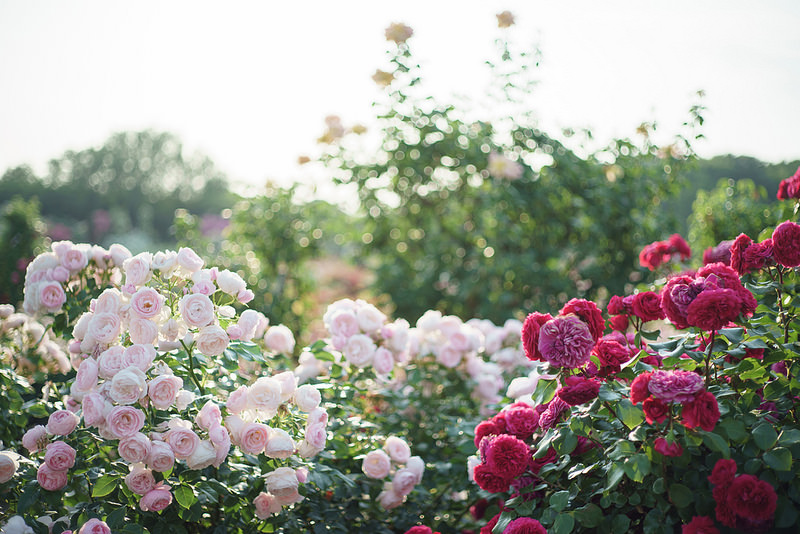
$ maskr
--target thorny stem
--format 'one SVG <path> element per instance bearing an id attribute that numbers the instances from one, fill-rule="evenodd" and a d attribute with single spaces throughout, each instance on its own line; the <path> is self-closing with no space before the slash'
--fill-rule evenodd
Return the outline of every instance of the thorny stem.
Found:
<path id="1" fill-rule="evenodd" d="M 191 348 L 186 345 L 182 339 L 181 344 L 185 350 L 187 354 L 189 365 L 188 370 L 191 378 L 194 383 L 197 387 L 201 395 L 205 395 L 204 389 L 202 385 L 198 380 L 195 374 Z"/>

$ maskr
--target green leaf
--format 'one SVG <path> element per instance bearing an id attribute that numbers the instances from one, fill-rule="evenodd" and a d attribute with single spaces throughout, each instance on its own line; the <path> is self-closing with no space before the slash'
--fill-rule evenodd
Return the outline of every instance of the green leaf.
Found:
<path id="1" fill-rule="evenodd" d="M 110 475 L 105 475 L 96 481 L 92 491 L 92 497 L 102 497 L 107 495 L 117 488 L 119 480 L 118 477 Z"/>
<path id="2" fill-rule="evenodd" d="M 569 491 L 563 490 L 552 494 L 549 500 L 550 506 L 552 508 L 556 510 L 554 511 L 560 512 L 564 510 L 568 504 L 570 495 L 569 496 Z"/>
<path id="3" fill-rule="evenodd" d="M 726 440 L 718 434 L 711 432 L 703 432 L 703 441 L 710 450 L 720 452 L 726 459 L 730 458 L 730 449 Z"/>
<path id="4" fill-rule="evenodd" d="M 40 494 L 40 488 L 37 482 L 32 484 L 28 484 L 19 499 L 17 506 L 18 511 L 30 510 L 33 505 L 39 500 Z"/>
<path id="5" fill-rule="evenodd" d="M 125 524 L 125 519 L 127 510 L 127 506 L 123 505 L 115 510 L 108 514 L 105 521 L 111 530 L 121 529 Z"/>
<path id="6" fill-rule="evenodd" d="M 550 401 L 554 396 L 558 386 L 558 380 L 539 380 L 536 388 L 532 396 L 532 398 L 535 404 L 544 404 Z"/>
<path id="7" fill-rule="evenodd" d="M 719 334 L 725 337 L 732 343 L 738 343 L 742 341 L 744 334 L 744 328 L 725 328 L 718 331 Z"/>
<path id="8" fill-rule="evenodd" d="M 790 471 L 792 467 L 792 455 L 790 450 L 782 447 L 777 447 L 764 453 L 763 458 L 764 462 L 775 470 L 778 471 Z"/>
<path id="9" fill-rule="evenodd" d="M 504 511 L 501 515 L 496 525 L 492 530 L 492 534 L 501 534 L 506 528 L 513 518 L 512 514 L 508 511 Z"/>
<path id="10" fill-rule="evenodd" d="M 612 521 L 612 532 L 617 533 L 629 532 L 630 524 L 630 519 L 626 516 L 622 514 L 618 514 Z"/>
<path id="11" fill-rule="evenodd" d="M 694 502 L 693 492 L 685 485 L 678 483 L 673 483 L 669 488 L 669 497 L 671 502 L 678 508 L 685 508 Z"/>
<path id="12" fill-rule="evenodd" d="M 623 466 L 626 475 L 632 480 L 636 482 L 642 482 L 645 476 L 650 473 L 651 465 L 649 458 L 645 454 L 639 453 L 632 456 L 626 460 Z"/>
<path id="13" fill-rule="evenodd" d="M 773 446 L 777 440 L 777 433 L 771 425 L 767 424 L 761 424 L 752 430 L 752 435 L 757 446 L 763 450 L 767 450 Z"/>
<path id="14" fill-rule="evenodd" d="M 727 435 L 729 439 L 735 442 L 745 441 L 750 436 L 743 422 L 735 419 L 724 419 L 720 424 L 720 425 Z"/>
<path id="15" fill-rule="evenodd" d="M 191 507 L 196 501 L 196 497 L 192 488 L 182 485 L 175 489 L 174 494 L 176 499 L 180 506 L 187 509 Z"/>
<path id="16" fill-rule="evenodd" d="M 574 518 L 568 514 L 559 514 L 556 518 L 550 530 L 555 534 L 570 534 L 573 530 L 575 522 Z"/>
<path id="17" fill-rule="evenodd" d="M 564 455 L 571 453 L 576 448 L 578 441 L 577 437 L 570 429 L 562 429 L 562 436 L 558 439 L 554 441 L 554 447 L 559 454 Z"/>
<path id="18" fill-rule="evenodd" d="M 776 400 L 789 393 L 789 384 L 787 379 L 778 379 L 769 383 L 764 387 L 763 394 L 765 400 Z"/>
<path id="19" fill-rule="evenodd" d="M 796 429 L 786 429 L 781 432 L 778 438 L 778 443 L 781 445 L 790 445 L 800 443 L 800 430 Z"/>
<path id="20" fill-rule="evenodd" d="M 751 370 L 744 372 L 738 376 L 743 380 L 755 380 L 763 377 L 766 373 L 765 369 L 759 366 Z"/>
<path id="21" fill-rule="evenodd" d="M 617 406 L 617 415 L 622 422 L 631 430 L 640 424 L 646 419 L 641 408 L 634 406 L 629 399 L 625 398 L 620 400 Z"/>
<path id="22" fill-rule="evenodd" d="M 606 485 L 604 489 L 608 491 L 612 489 L 617 486 L 620 481 L 625 473 L 623 467 L 616 463 L 613 463 L 608 471 L 607 477 L 607 481 Z"/>
<path id="23" fill-rule="evenodd" d="M 798 511 L 793 506 L 790 500 L 784 496 L 780 496 L 778 499 L 777 508 L 775 514 L 775 522 L 774 526 L 777 528 L 787 528 L 797 525 L 798 517 Z"/>
<path id="24" fill-rule="evenodd" d="M 601 508 L 594 504 L 589 504 L 575 510 L 574 513 L 575 518 L 583 527 L 590 528 L 596 527 L 603 521 L 603 513 Z"/>

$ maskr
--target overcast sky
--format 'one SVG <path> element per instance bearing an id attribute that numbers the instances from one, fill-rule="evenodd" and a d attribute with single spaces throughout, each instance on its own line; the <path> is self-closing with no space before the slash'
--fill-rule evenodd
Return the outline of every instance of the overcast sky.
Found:
<path id="1" fill-rule="evenodd" d="M 371 104 L 381 93 L 370 77 L 382 64 L 387 46 L 382 30 L 393 20 L 413 26 L 412 50 L 424 66 L 429 91 L 441 97 L 456 93 L 477 97 L 484 84 L 483 61 L 492 57 L 494 39 L 500 35 L 495 14 L 508 8 L 518 19 L 511 35 L 518 45 L 538 43 L 542 50 L 541 82 L 529 102 L 544 129 L 591 127 L 599 139 L 631 135 L 639 122 L 655 119 L 667 133 L 682 124 L 697 89 L 706 91 L 706 141 L 696 146 L 702 156 L 731 153 L 755 156 L 772 162 L 800 158 L 800 2 L 793 0 L 755 2 L 734 0 L 647 2 L 635 0 L 545 2 L 541 1 L 431 0 L 322 2 L 88 1 L 0 1 L 0 170 L 25 163 L 42 172 L 47 161 L 68 150 L 100 145 L 112 132 L 152 128 L 177 133 L 189 150 L 205 151 L 234 182 L 259 186 L 269 178 L 283 184 L 310 179 L 307 170 L 295 164 L 299 154 L 315 154 L 325 115 L 339 114 L 346 124 L 373 122 Z"/>

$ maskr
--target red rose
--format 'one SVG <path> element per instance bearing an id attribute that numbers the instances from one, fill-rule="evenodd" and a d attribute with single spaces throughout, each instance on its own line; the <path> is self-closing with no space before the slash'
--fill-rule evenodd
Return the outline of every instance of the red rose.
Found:
<path id="1" fill-rule="evenodd" d="M 481 463 L 474 467 L 473 476 L 475 481 L 479 487 L 491 493 L 498 493 L 507 491 L 510 485 L 511 480 L 510 478 L 506 478 L 496 473 L 485 464 Z"/>
<path id="2" fill-rule="evenodd" d="M 499 520 L 502 512 L 497 513 L 485 526 L 480 529 L 480 534 L 492 534 L 492 530 Z"/>
<path id="3" fill-rule="evenodd" d="M 752 271 L 752 268 L 745 259 L 745 252 L 753 243 L 752 239 L 742 232 L 734 241 L 730 249 L 731 257 L 730 265 L 740 276 Z"/>
<path id="4" fill-rule="evenodd" d="M 430 527 L 424 526 L 414 526 L 405 532 L 405 534 L 433 534 L 432 530 Z"/>
<path id="5" fill-rule="evenodd" d="M 521 337 L 525 354 L 528 359 L 534 361 L 542 361 L 543 359 L 538 349 L 539 330 L 543 324 L 552 319 L 552 315 L 535 312 L 528 315 L 524 322 Z"/>
<path id="6" fill-rule="evenodd" d="M 728 485 L 720 485 L 713 488 L 712 494 L 716 504 L 715 510 L 716 520 L 726 526 L 733 528 L 736 526 L 736 516 L 732 509 L 727 505 Z"/>
<path id="7" fill-rule="evenodd" d="M 547 430 L 555 426 L 561 418 L 562 414 L 569 412 L 570 408 L 568 404 L 556 395 L 548 404 L 546 410 L 540 414 L 539 421 L 539 425 L 542 430 Z"/>
<path id="8" fill-rule="evenodd" d="M 645 246 L 640 253 L 639 256 L 640 265 L 652 271 L 656 269 L 661 264 L 670 259 L 668 243 L 662 241 L 657 241 Z"/>
<path id="9" fill-rule="evenodd" d="M 678 234 L 674 234 L 668 239 L 669 253 L 677 253 L 681 256 L 681 260 L 685 260 L 691 257 L 691 250 L 689 246 L 685 240 Z"/>
<path id="10" fill-rule="evenodd" d="M 531 406 L 524 405 L 504 411 L 507 432 L 522 440 L 530 438 L 535 431 L 538 430 L 539 416 Z"/>
<path id="11" fill-rule="evenodd" d="M 588 379 L 578 376 L 571 376 L 566 379 L 566 383 L 558 392 L 558 396 L 565 402 L 571 406 L 579 405 L 594 399 L 598 396 L 600 385 L 596 380 Z"/>
<path id="12" fill-rule="evenodd" d="M 591 334 L 595 342 L 602 337 L 605 326 L 601 311 L 594 302 L 587 300 L 574 298 L 567 302 L 560 312 L 560 315 L 564 315 L 573 314 L 579 317 L 582 321 L 588 325 Z"/>
<path id="13" fill-rule="evenodd" d="M 743 474 L 736 477 L 727 489 L 727 505 L 737 515 L 748 519 L 761 521 L 771 519 L 776 510 L 777 496 L 773 487 L 768 483 L 748 474 Z"/>
<path id="14" fill-rule="evenodd" d="M 660 437 L 655 440 L 654 445 L 654 450 L 665 456 L 675 457 L 680 456 L 683 452 L 682 446 L 676 441 L 671 444 L 667 442 L 665 438 Z"/>
<path id="15" fill-rule="evenodd" d="M 787 267 L 795 267 L 800 266 L 800 225 L 787 220 L 776 227 L 772 235 L 773 255 L 774 259 L 779 263 Z"/>
<path id="16" fill-rule="evenodd" d="M 686 275 L 680 275 L 669 279 L 661 292 L 661 305 L 667 318 L 679 329 L 684 329 L 689 326 L 686 320 L 686 315 L 688 306 L 700 292 L 699 288 L 693 286 L 694 279 L 690 276 Z"/>
<path id="17" fill-rule="evenodd" d="M 699 269 L 696 275 L 697 278 L 703 278 L 707 280 L 707 282 L 711 280 L 711 275 L 714 275 L 718 279 L 715 284 L 717 287 L 734 288 L 742 285 L 738 275 L 734 269 L 722 263 L 713 263 L 711 264 L 705 265 Z"/>
<path id="18" fill-rule="evenodd" d="M 694 516 L 688 524 L 682 526 L 681 534 L 719 534 L 719 530 L 716 528 L 712 519 L 706 516 Z"/>
<path id="19" fill-rule="evenodd" d="M 621 365 L 629 361 L 632 357 L 631 351 L 625 346 L 615 340 L 604 337 L 597 342 L 591 352 L 597 356 L 602 366 L 600 373 L 601 376 L 607 376 L 610 374 L 619 372 L 621 369 Z"/>
<path id="20" fill-rule="evenodd" d="M 734 289 L 719 289 L 707 289 L 701 292 L 689 305 L 687 311 L 687 322 L 691 325 L 706 331 L 717 331 L 738 318 L 742 310 L 742 299 Z"/>
<path id="21" fill-rule="evenodd" d="M 475 436 L 474 441 L 476 448 L 478 447 L 484 437 L 494 435 L 498 435 L 503 433 L 496 423 L 491 420 L 487 421 L 484 421 L 476 425 L 474 432 L 475 432 Z"/>
<path id="22" fill-rule="evenodd" d="M 718 403 L 716 397 L 708 391 L 703 391 L 692 401 L 683 405 L 682 416 L 682 422 L 686 427 L 691 428 L 699 427 L 708 432 L 712 431 L 720 417 L 720 413 Z"/>
<path id="23" fill-rule="evenodd" d="M 511 435 L 505 434 L 488 438 L 488 442 L 485 451 L 484 462 L 489 468 L 500 476 L 507 479 L 511 479 L 523 473 L 527 468 L 530 461 L 531 453 L 530 448 L 525 442 Z"/>
<path id="24" fill-rule="evenodd" d="M 631 385 L 630 392 L 630 399 L 633 404 L 637 404 L 646 400 L 651 395 L 648 388 L 649 382 L 653 372 L 647 371 L 636 376 Z"/>
<path id="25" fill-rule="evenodd" d="M 621 332 L 625 332 L 629 325 L 629 319 L 628 315 L 616 315 L 610 319 L 610 326 L 613 330 Z"/>
<path id="26" fill-rule="evenodd" d="M 734 479 L 736 474 L 737 468 L 736 462 L 731 459 L 719 459 L 712 470 L 712 474 L 707 477 L 710 483 L 714 485 L 729 485 Z"/>
<path id="27" fill-rule="evenodd" d="M 654 422 L 663 423 L 669 414 L 670 410 L 669 404 L 665 403 L 662 401 L 653 397 L 649 397 L 643 401 L 643 409 L 647 423 L 652 425 Z"/>
<path id="28" fill-rule="evenodd" d="M 504 534 L 547 534 L 546 530 L 537 519 L 525 517 L 520 517 L 510 522 L 504 531 Z"/>
<path id="29" fill-rule="evenodd" d="M 632 308 L 633 314 L 645 322 L 655 320 L 664 319 L 665 315 L 660 305 L 660 299 L 659 295 L 651 291 L 644 291 L 633 296 Z"/>
<path id="30" fill-rule="evenodd" d="M 615 295 L 612 296 L 607 305 L 607 311 L 609 315 L 617 315 L 625 313 L 626 311 L 624 306 L 622 297 Z"/>

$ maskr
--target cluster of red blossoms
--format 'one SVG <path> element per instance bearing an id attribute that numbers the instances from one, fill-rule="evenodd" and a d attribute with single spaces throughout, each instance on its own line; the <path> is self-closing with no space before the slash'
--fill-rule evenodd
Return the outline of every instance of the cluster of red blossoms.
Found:
<path id="1" fill-rule="evenodd" d="M 652 271 L 661 265 L 670 261 L 675 254 L 679 255 L 681 261 L 688 259 L 691 255 L 691 251 L 685 240 L 678 234 L 674 234 L 667 240 L 654 242 L 644 247 L 639 255 L 640 264 Z"/>
<path id="2" fill-rule="evenodd" d="M 781 265 L 788 268 L 800 267 L 800 225 L 790 221 L 785 221 L 776 227 L 770 238 L 758 243 L 753 242 L 746 234 L 740 234 L 733 243 L 731 247 L 731 266 L 740 276 L 772 265 Z"/>
<path id="3" fill-rule="evenodd" d="M 675 370 L 671 371 L 658 370 L 639 374 L 632 382 L 630 390 L 630 399 L 633 404 L 641 403 L 648 424 L 662 423 L 671 416 L 671 405 L 681 404 L 681 423 L 686 427 L 691 429 L 699 427 L 706 431 L 712 431 L 720 417 L 719 407 L 715 396 L 705 389 L 702 377 L 695 372 Z M 667 447 L 666 441 L 656 441 L 656 451 L 668 456 L 679 456 L 683 451 L 676 442 Z"/>
<path id="4" fill-rule="evenodd" d="M 772 525 L 773 518 L 777 505 L 777 495 L 772 485 L 750 474 L 736 475 L 737 466 L 735 461 L 731 459 L 720 459 L 716 463 L 708 479 L 714 487 L 713 496 L 716 503 L 715 513 L 717 521 L 728 527 L 742 530 L 748 532 L 768 532 Z"/>
<path id="5" fill-rule="evenodd" d="M 622 297 L 615 295 L 611 298 L 607 306 L 607 310 L 610 316 L 610 321 L 612 329 L 619 331 L 625 331 L 628 327 L 630 319 L 633 319 L 642 323 L 654 320 L 665 319 L 665 313 L 661 306 L 661 299 L 658 293 L 651 291 L 643 291 L 632 295 Z"/>
<path id="6" fill-rule="evenodd" d="M 781 200 L 796 199 L 800 199 L 800 166 L 793 176 L 785 179 L 780 182 L 777 194 L 777 199 Z"/>

